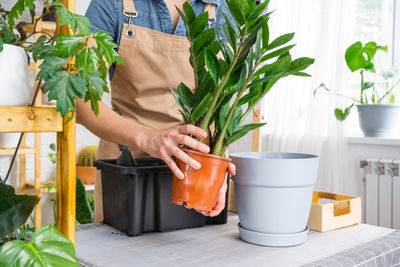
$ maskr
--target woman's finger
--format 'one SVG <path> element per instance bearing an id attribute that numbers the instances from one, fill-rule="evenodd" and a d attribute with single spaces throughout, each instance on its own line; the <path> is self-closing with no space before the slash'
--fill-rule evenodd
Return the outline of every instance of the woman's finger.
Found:
<path id="1" fill-rule="evenodd" d="M 177 137 L 177 141 L 179 145 L 185 145 L 193 149 L 200 151 L 204 153 L 209 153 L 210 149 L 207 145 L 187 135 L 181 134 Z"/>
<path id="2" fill-rule="evenodd" d="M 175 157 L 191 167 L 195 169 L 199 169 L 201 168 L 201 164 L 197 161 L 192 158 L 180 149 L 179 147 L 175 146 L 171 146 L 167 148 L 171 154 L 175 156 Z"/>
<path id="3" fill-rule="evenodd" d="M 175 162 L 170 156 L 166 155 L 164 156 L 162 156 L 161 159 L 169 166 L 171 170 L 177 178 L 182 179 L 186 178 L 185 177 L 181 170 L 178 167 Z"/>
<path id="4" fill-rule="evenodd" d="M 197 212 L 205 216 L 209 216 L 209 212 L 207 211 L 195 209 Z"/>
<path id="5" fill-rule="evenodd" d="M 188 135 L 192 135 L 201 138 L 206 138 L 207 136 L 207 131 L 204 130 L 200 128 L 193 125 L 187 124 L 188 125 L 180 126 L 178 128 L 178 132 L 182 134 Z"/>
<path id="6" fill-rule="evenodd" d="M 229 163 L 228 168 L 228 173 L 233 176 L 237 175 L 236 174 L 236 167 L 233 163 Z"/>

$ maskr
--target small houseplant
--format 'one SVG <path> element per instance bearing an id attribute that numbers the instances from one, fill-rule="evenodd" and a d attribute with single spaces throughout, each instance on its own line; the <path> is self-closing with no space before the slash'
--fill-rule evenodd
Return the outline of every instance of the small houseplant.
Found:
<path id="1" fill-rule="evenodd" d="M 369 42 L 364 45 L 358 41 L 348 47 L 345 53 L 346 64 L 352 72 L 360 71 L 360 90 L 359 97 L 357 98 L 339 94 L 339 95 L 347 98 L 351 101 L 350 105 L 343 109 L 335 108 L 335 115 L 338 120 L 343 121 L 348 117 L 352 108 L 356 106 L 358 110 L 360 127 L 365 136 L 372 137 L 384 136 L 390 134 L 397 124 L 396 120 L 400 114 L 400 106 L 394 105 L 395 101 L 394 89 L 400 84 L 400 77 L 396 77 L 398 73 L 396 69 L 392 68 L 381 72 L 379 76 L 376 72 L 374 57 L 378 51 L 382 51 L 387 52 L 387 46 L 383 46 L 379 45 L 375 42 Z M 331 92 L 323 83 L 316 90 L 322 89 Z M 378 78 L 382 81 L 375 82 Z"/>
<path id="2" fill-rule="evenodd" d="M 72 243 L 65 237 L 52 225 L 41 226 L 32 237 L 29 243 L 22 240 L 22 236 L 13 240 L 8 241 L 0 245 L 0 266 L 80 266 L 78 261 L 75 256 L 74 247 Z M 21 195 L 16 195 L 13 187 L 0 182 L 0 237 L 12 236 L 14 231 L 17 231 L 26 221 L 33 210 L 34 206 L 38 203 L 39 199 L 35 196 Z"/>
<path id="3" fill-rule="evenodd" d="M 75 99 L 82 98 L 86 101 L 90 101 L 93 112 L 98 114 L 98 102 L 104 92 L 109 92 L 106 81 L 108 71 L 106 63 L 110 64 L 123 62 L 114 49 L 117 45 L 111 41 L 113 39 L 106 33 L 100 30 L 93 35 L 90 30 L 91 24 L 88 18 L 72 13 L 59 1 L 50 2 L 49 0 L 45 0 L 46 10 L 34 23 L 33 32 L 27 35 L 24 31 L 16 31 L 17 26 L 15 22 L 26 8 L 33 11 L 35 1 L 18 0 L 11 10 L 4 13 L 0 23 L 0 54 L 5 45 L 21 47 L 28 53 L 32 53 L 32 60 L 41 62 L 37 79 L 45 81 L 44 92 L 48 94 L 50 100 L 57 100 L 57 109 L 64 118 L 70 112 L 75 112 Z M 41 33 L 37 28 L 37 23 L 45 16 L 54 12 L 59 16 L 59 26 L 69 25 L 75 35 L 44 34 L 38 38 L 36 42 L 31 42 L 30 37 Z M 88 43 L 91 39 L 95 41 L 97 46 L 93 46 Z"/>
<path id="4" fill-rule="evenodd" d="M 89 146 L 82 148 L 82 149 L 79 153 L 77 159 L 76 174 L 79 179 L 85 184 L 93 184 L 95 179 L 95 175 L 96 169 L 93 165 L 93 163 L 96 159 L 97 153 L 97 146 Z"/>
<path id="5" fill-rule="evenodd" d="M 185 175 L 184 181 L 174 177 L 171 201 L 176 204 L 207 211 L 212 210 L 216 202 L 217 194 L 224 181 L 228 164 L 230 159 L 224 157 L 228 146 L 242 137 L 252 130 L 265 125 L 265 123 L 254 123 L 242 125 L 243 121 L 256 105 L 280 79 L 290 75 L 303 76 L 311 76 L 303 71 L 314 62 L 314 59 L 304 57 L 293 60 L 289 52 L 295 45 L 287 44 L 294 37 L 294 33 L 285 34 L 271 41 L 268 24 L 270 13 L 266 13 L 269 0 L 265 1 L 256 7 L 256 0 L 226 0 L 227 8 L 235 19 L 232 23 L 224 13 L 226 25 L 221 28 L 224 36 L 220 36 L 213 28 L 207 28 L 208 20 L 208 12 L 196 16 L 189 3 L 183 4 L 183 12 L 178 10 L 185 24 L 187 31 L 187 37 L 191 44 L 191 55 L 189 59 L 194 71 L 195 85 L 194 92 L 181 82 L 177 89 L 177 94 L 171 90 L 181 109 L 180 111 L 186 124 L 193 124 L 209 132 L 209 139 L 200 141 L 208 143 L 211 149 L 210 155 L 183 148 L 186 153 L 201 163 L 202 167 L 198 170 L 192 169 L 180 160 L 177 161 L 178 166 Z M 222 52 L 223 58 L 217 58 L 218 52 Z M 223 37 L 228 40 L 229 44 L 222 42 Z"/>

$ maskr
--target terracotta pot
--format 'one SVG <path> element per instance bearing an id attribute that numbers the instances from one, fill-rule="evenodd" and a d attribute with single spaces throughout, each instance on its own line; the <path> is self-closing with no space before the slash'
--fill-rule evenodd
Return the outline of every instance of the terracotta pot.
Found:
<path id="1" fill-rule="evenodd" d="M 180 179 L 174 176 L 173 181 L 171 197 L 171 202 L 178 205 L 184 205 L 188 208 L 198 209 L 207 211 L 211 211 L 216 204 L 218 193 L 226 178 L 226 173 L 231 159 L 186 149 L 181 149 L 191 157 L 201 163 L 202 167 L 198 170 L 193 169 L 183 162 L 177 159 L 177 164 L 180 169 L 185 175 L 185 179 Z"/>
<path id="2" fill-rule="evenodd" d="M 92 166 L 76 166 L 76 176 L 85 184 L 94 184 L 95 180 L 95 176 L 96 168 Z"/>

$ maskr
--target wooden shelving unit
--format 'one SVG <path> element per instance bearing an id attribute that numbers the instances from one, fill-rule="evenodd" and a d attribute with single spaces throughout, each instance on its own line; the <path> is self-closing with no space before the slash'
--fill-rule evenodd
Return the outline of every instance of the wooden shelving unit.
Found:
<path id="1" fill-rule="evenodd" d="M 75 121 L 75 117 L 67 123 L 56 110 L 55 107 L 48 106 L 44 107 L 41 102 L 42 97 L 40 93 L 36 107 L 0 107 L 0 133 L 10 133 L 14 132 L 35 133 L 35 147 L 25 147 L 26 142 L 23 140 L 19 154 L 21 166 L 26 166 L 26 154 L 35 154 L 35 179 L 33 184 L 26 181 L 26 167 L 21 168 L 20 175 L 20 192 L 23 193 L 29 188 L 34 188 L 36 196 L 42 194 L 42 188 L 40 166 L 40 162 L 41 132 L 57 132 L 57 176 L 56 180 L 57 192 L 57 229 L 75 244 L 75 208 L 76 194 L 75 190 L 76 184 L 76 150 L 75 134 L 76 128 Z M 75 0 L 60 0 L 71 12 L 75 11 Z M 35 225 L 40 225 L 41 210 L 41 206 L 37 205 L 35 209 Z M 62 34 L 71 34 L 70 30 L 67 26 L 57 27 L 57 31 Z M 0 149 L 0 155 L 13 155 L 13 149 Z M 42 23 L 43 28 L 50 25 L 47 23 Z M 54 31 L 54 25 L 49 30 Z M 37 68 L 34 63 L 31 67 Z M 35 40 L 39 37 L 35 35 Z"/>

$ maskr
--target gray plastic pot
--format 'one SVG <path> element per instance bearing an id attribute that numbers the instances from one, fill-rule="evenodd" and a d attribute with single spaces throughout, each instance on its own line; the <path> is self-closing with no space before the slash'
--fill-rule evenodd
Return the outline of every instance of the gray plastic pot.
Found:
<path id="1" fill-rule="evenodd" d="M 360 127 L 366 137 L 387 137 L 395 134 L 399 126 L 400 112 L 400 106 L 391 104 L 363 104 L 357 106 L 359 117 L 359 121 Z"/>
<path id="2" fill-rule="evenodd" d="M 314 155 L 291 153 L 244 152 L 231 154 L 230 157 L 236 166 L 237 174 L 233 177 L 235 192 L 235 197 L 240 221 L 239 225 L 240 237 L 244 240 L 251 243 L 268 246 L 292 246 L 305 243 L 308 231 L 307 223 L 312 200 L 313 188 L 317 178 L 319 158 Z"/>

